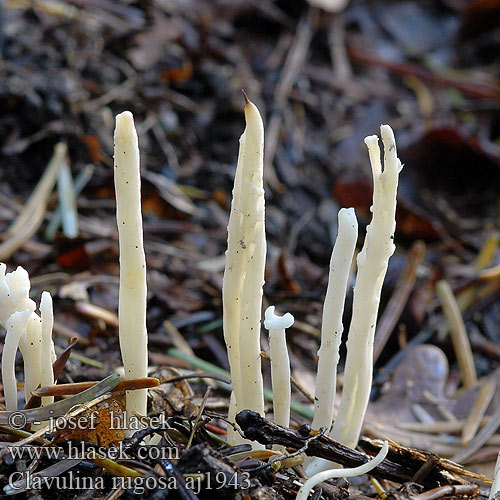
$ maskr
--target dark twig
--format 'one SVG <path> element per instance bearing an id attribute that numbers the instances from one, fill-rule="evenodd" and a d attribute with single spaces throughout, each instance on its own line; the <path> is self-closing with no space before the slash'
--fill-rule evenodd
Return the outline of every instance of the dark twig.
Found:
<path id="1" fill-rule="evenodd" d="M 200 407 L 198 414 L 196 417 L 193 427 L 190 434 L 188 442 L 185 449 L 189 449 L 192 443 L 194 436 L 199 424 L 201 417 L 203 414 L 211 389 L 212 388 L 208 387 L 205 393 L 202 401 Z"/>
<path id="2" fill-rule="evenodd" d="M 421 483 L 423 480 L 437 464 L 439 461 L 439 457 L 436 455 L 431 455 L 428 459 L 416 473 L 413 477 L 411 482 L 417 483 Z"/>
<path id="3" fill-rule="evenodd" d="M 158 463 L 159 463 L 162 468 L 165 472 L 168 478 L 173 477 L 176 481 L 177 491 L 179 496 L 184 500 L 198 500 L 198 496 L 191 490 L 187 488 L 185 480 L 183 475 L 177 471 L 177 470 L 169 460 L 165 459 L 160 459 Z"/>
<path id="4" fill-rule="evenodd" d="M 320 457 L 347 467 L 355 467 L 367 462 L 370 457 L 363 453 L 349 448 L 324 435 L 318 435 L 315 439 L 311 439 L 311 429 L 304 425 L 298 430 L 288 429 L 270 422 L 257 413 L 245 410 L 237 414 L 236 421 L 247 439 L 251 439 L 263 444 L 279 444 L 295 450 L 303 449 L 306 455 Z M 429 453 L 419 452 L 406 448 L 394 446 L 391 443 L 387 459 L 373 470 L 370 474 L 379 479 L 387 479 L 400 483 L 411 481 L 430 455 Z M 439 464 L 429 472 L 427 476 L 421 479 L 423 486 L 430 487 L 451 482 L 457 479 L 455 475 L 471 476 L 469 471 L 462 470 L 459 466 L 448 461 L 440 460 Z M 374 452 L 376 446 L 374 442 L 367 440 L 366 448 Z"/>
<path id="5" fill-rule="evenodd" d="M 166 421 L 163 427 L 149 427 L 136 431 L 127 441 L 125 449 L 127 453 L 134 453 L 135 451 L 140 445 L 144 438 L 152 435 L 156 433 L 160 433 L 169 429 L 169 427 Z"/>

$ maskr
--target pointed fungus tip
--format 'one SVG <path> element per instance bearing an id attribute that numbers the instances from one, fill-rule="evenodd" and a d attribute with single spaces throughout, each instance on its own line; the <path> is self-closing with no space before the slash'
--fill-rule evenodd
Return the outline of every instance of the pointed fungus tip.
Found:
<path id="1" fill-rule="evenodd" d="M 134 122 L 133 116 L 131 112 L 129 111 L 123 111 L 123 112 L 116 115 L 116 122 L 121 124 L 125 124 L 125 123 L 129 124 L 133 124 Z"/>
<path id="2" fill-rule="evenodd" d="M 243 96 L 245 100 L 245 105 L 248 105 L 250 102 L 244 90 L 242 88 L 241 92 L 242 91 Z"/>

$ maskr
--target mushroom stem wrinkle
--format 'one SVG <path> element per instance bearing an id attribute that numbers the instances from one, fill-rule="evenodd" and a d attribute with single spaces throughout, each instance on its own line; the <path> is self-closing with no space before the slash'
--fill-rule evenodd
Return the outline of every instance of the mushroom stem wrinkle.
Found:
<path id="1" fill-rule="evenodd" d="M 289 427 L 290 415 L 291 390 L 290 379 L 290 364 L 285 335 L 285 329 L 290 328 L 294 322 L 294 318 L 289 312 L 282 316 L 276 315 L 274 306 L 269 306 L 265 312 L 265 317 L 264 326 L 269 332 L 269 339 L 271 362 L 271 372 L 273 396 L 273 401 L 274 423 L 285 427 Z"/>
<path id="2" fill-rule="evenodd" d="M 328 433 L 332 424 L 336 389 L 336 372 L 339 359 L 339 349 L 342 337 L 343 328 L 342 319 L 350 271 L 358 235 L 358 225 L 353 207 L 348 209 L 343 208 L 338 213 L 338 235 L 331 255 L 328 285 L 323 308 L 321 335 L 321 344 L 318 354 L 319 359 L 316 383 L 314 416 L 312 425 L 313 429 L 323 428 Z"/>
<path id="3" fill-rule="evenodd" d="M 246 128 L 241 138 L 228 229 L 228 244 L 223 284 L 223 327 L 230 365 L 234 396 L 230 414 L 234 415 L 243 409 L 251 409 L 264 416 L 263 382 L 261 370 L 260 325 L 266 248 L 264 216 L 263 163 L 263 151 L 264 133 L 262 119 L 255 105 L 246 100 L 245 110 Z M 236 435 L 230 431 L 228 441 L 234 443 Z"/>
<path id="4" fill-rule="evenodd" d="M 364 245 L 357 259 L 358 271 L 354 289 L 352 318 L 347 341 L 347 353 L 342 396 L 338 414 L 331 432 L 331 437 L 345 445 L 355 449 L 357 445 L 370 395 L 373 371 L 373 344 L 381 291 L 389 260 L 395 249 L 394 241 L 396 201 L 398 178 L 402 167 L 397 155 L 395 140 L 392 129 L 387 125 L 381 125 L 381 135 L 384 147 L 384 171 L 382 168 L 377 135 L 365 138 L 372 169 L 374 185 L 373 194 L 372 219 L 368 227 Z"/>
<path id="5" fill-rule="evenodd" d="M 119 322 L 119 339 L 126 379 L 142 378 L 147 376 L 148 361 L 146 319 L 146 304 L 147 292 L 145 255 L 143 245 L 143 236 L 141 206 L 138 140 L 132 114 L 127 111 L 116 116 L 116 127 L 114 137 L 114 179 L 115 183 L 120 256 Z M 147 389 L 128 391 L 126 395 L 126 410 L 129 423 L 135 412 L 143 415 L 147 415 Z"/>

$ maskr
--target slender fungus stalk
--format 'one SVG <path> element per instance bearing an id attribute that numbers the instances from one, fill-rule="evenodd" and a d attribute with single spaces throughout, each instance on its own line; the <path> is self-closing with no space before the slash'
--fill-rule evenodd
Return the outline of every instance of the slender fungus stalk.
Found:
<path id="1" fill-rule="evenodd" d="M 339 359 L 339 348 L 341 341 L 343 329 L 342 318 L 350 270 L 358 234 L 358 226 L 354 208 L 344 209 L 339 210 L 338 219 L 338 235 L 331 256 L 328 286 L 323 308 L 321 339 L 321 345 L 318 354 L 319 358 L 316 384 L 314 417 L 312 425 L 313 429 L 318 429 L 322 428 L 329 432 L 333 419 L 334 404 L 336 392 L 336 372 Z"/>
<path id="2" fill-rule="evenodd" d="M 360 466 L 353 468 L 326 470 L 316 474 L 307 480 L 300 489 L 296 497 L 296 500 L 307 500 L 310 492 L 317 484 L 332 478 L 351 477 L 357 476 L 368 473 L 382 462 L 385 458 L 388 452 L 388 443 L 385 441 L 379 453 L 370 461 Z"/>
<path id="3" fill-rule="evenodd" d="M 40 307 L 42 326 L 42 334 L 41 357 L 42 361 L 41 374 L 41 385 L 45 387 L 50 386 L 54 384 L 54 378 L 52 366 L 52 350 L 53 346 L 52 341 L 52 333 L 54 320 L 52 298 L 49 292 L 43 291 L 41 298 Z M 45 406 L 54 402 L 54 397 L 50 396 L 42 398 L 42 406 Z"/>
<path id="4" fill-rule="evenodd" d="M 19 348 L 23 357 L 24 369 L 24 388 L 27 403 L 31 397 L 32 393 L 38 386 L 41 382 L 42 358 L 41 359 L 42 337 L 42 330 L 41 319 L 34 311 L 28 319 L 26 333 L 20 339 L 19 344 Z"/>
<path id="5" fill-rule="evenodd" d="M 34 314 L 35 304 L 29 297 L 30 284 L 28 272 L 20 266 L 13 272 L 6 273 L 6 264 L 0 263 L 0 320 L 6 329 L 5 343 L 2 354 L 2 376 L 7 410 L 17 410 L 17 389 L 15 371 L 15 360 L 17 349 L 24 346 L 23 356 L 25 364 L 25 374 L 29 372 L 27 384 L 29 389 L 33 389 L 32 384 L 36 383 L 36 374 L 40 366 L 40 360 L 35 357 L 35 364 L 32 370 L 27 367 L 28 360 L 32 355 L 34 351 L 27 341 L 26 337 L 29 323 L 33 323 L 38 316 Z"/>
<path id="6" fill-rule="evenodd" d="M 147 292 L 145 255 L 143 245 L 143 239 L 140 188 L 139 156 L 138 141 L 132 114 L 127 111 L 117 115 L 114 139 L 114 174 L 117 209 L 117 221 L 119 236 L 120 260 L 119 321 L 119 338 L 126 379 L 142 378 L 147 376 L 148 361 L 146 319 L 146 298 Z M 126 392 L 126 408 L 129 427 L 135 411 L 142 415 L 147 415 L 147 389 Z"/>
<path id="7" fill-rule="evenodd" d="M 228 228 L 228 245 L 223 283 L 223 324 L 224 336 L 228 352 L 234 394 L 229 413 L 230 417 L 234 422 L 234 414 L 243 409 L 251 409 L 264 416 L 264 404 L 260 354 L 260 323 L 266 249 L 264 218 L 263 163 L 263 149 L 264 133 L 262 120 L 258 110 L 246 97 L 245 110 L 246 128 L 240 139 L 240 147 Z M 237 438 L 229 428 L 228 442 L 232 444 Z"/>
<path id="8" fill-rule="evenodd" d="M 2 354 L 2 358 L 1 369 L 6 408 L 8 411 L 14 411 L 18 409 L 17 396 L 17 385 L 15 373 L 15 360 L 16 354 L 21 337 L 26 331 L 28 321 L 34 309 L 34 302 L 32 308 L 13 313 L 5 323 L 6 332 L 5 341 Z"/>
<path id="9" fill-rule="evenodd" d="M 274 420 L 276 424 L 286 427 L 289 427 L 290 415 L 291 388 L 290 381 L 290 364 L 285 335 L 285 329 L 290 328 L 294 322 L 294 318 L 289 312 L 282 316 L 275 315 L 275 306 L 269 306 L 265 312 L 265 317 L 264 326 L 269 332 L 269 340 L 271 360 L 271 370 L 273 397 L 273 402 Z"/>

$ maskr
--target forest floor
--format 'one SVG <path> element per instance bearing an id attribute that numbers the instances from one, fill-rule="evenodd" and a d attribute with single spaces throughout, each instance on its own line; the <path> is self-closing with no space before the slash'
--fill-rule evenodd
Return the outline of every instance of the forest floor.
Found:
<path id="1" fill-rule="evenodd" d="M 491 477 L 500 444 L 500 267 L 500 115 L 499 48 L 500 2 L 475 0 L 373 2 L 353 0 L 341 13 L 331 14 L 298 0 L 162 0 L 114 2 L 107 0 L 8 0 L 1 5 L 0 113 L 0 259 L 11 271 L 20 264 L 29 272 L 35 301 L 45 289 L 54 296 L 55 318 L 54 341 L 60 353 L 76 337 L 58 383 L 103 380 L 121 365 L 117 326 L 119 264 L 112 164 L 114 116 L 127 109 L 134 114 L 141 149 L 144 234 L 148 274 L 148 323 L 151 376 L 160 378 L 161 385 L 152 390 L 151 413 L 165 412 L 169 424 L 168 443 L 179 452 L 179 460 L 140 459 L 138 440 L 126 441 L 130 459 L 117 461 L 125 471 L 139 470 L 152 480 L 148 487 L 112 483 L 118 472 L 107 462 L 17 458 L 1 452 L 0 484 L 30 498 L 195 498 L 188 487 L 160 488 L 158 477 L 174 478 L 180 484 L 206 473 L 196 498 L 294 498 L 303 480 L 297 460 L 273 465 L 271 452 L 252 453 L 224 448 L 228 361 L 222 333 L 221 291 L 229 209 L 240 135 L 244 128 L 242 88 L 260 110 L 265 124 L 266 227 L 268 244 L 264 305 L 274 304 L 281 313 L 291 312 L 297 321 L 287 335 L 294 379 L 293 399 L 303 405 L 292 412 L 291 429 L 283 431 L 264 421 L 257 426 L 261 439 L 286 444 L 290 453 L 306 445 L 314 388 L 322 309 L 339 207 L 355 207 L 360 227 L 360 250 L 370 215 L 372 183 L 364 136 L 378 134 L 380 123 L 393 127 L 403 168 L 398 195 L 396 246 L 385 281 L 375 343 L 375 379 L 360 449 L 373 456 L 384 437 L 392 440 L 390 456 L 396 469 L 375 472 L 374 479 L 326 484 L 314 498 L 437 498 L 487 495 L 489 487 L 482 474 Z M 61 184 L 13 236 L 7 232 L 48 167 L 57 143 L 67 144 L 67 161 L 77 189 L 78 232 L 52 222 L 67 188 Z M 478 382 L 465 388 L 454 345 L 434 284 L 444 278 L 451 286 L 461 308 L 462 338 L 471 348 Z M 9 477 L 26 469 L 53 477 L 92 477 L 94 481 L 73 490 L 21 483 L 9 488 Z M 349 454 L 321 436 L 315 451 L 348 466 L 363 462 L 363 454 Z M 117 437 L 64 435 L 56 436 L 63 449 L 80 440 L 110 444 Z M 219 489 L 207 487 L 207 478 L 221 473 L 225 484 Z M 3 449 L 18 438 L 2 427 L 0 442 Z M 352 303 L 352 291 L 348 293 L 344 323 L 347 334 Z M 269 388 L 270 364 L 263 358 L 263 371 Z"/>

